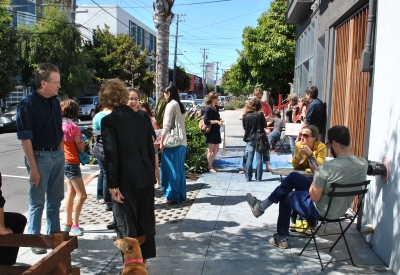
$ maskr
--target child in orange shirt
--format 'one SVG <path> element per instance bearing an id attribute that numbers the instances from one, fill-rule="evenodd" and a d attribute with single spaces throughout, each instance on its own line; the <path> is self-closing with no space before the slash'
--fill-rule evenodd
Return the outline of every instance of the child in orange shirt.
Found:
<path id="1" fill-rule="evenodd" d="M 79 152 L 84 152 L 85 143 L 82 139 L 82 135 L 79 128 L 72 120 L 78 118 L 79 105 L 71 99 L 67 99 L 60 103 L 62 112 L 63 120 L 62 126 L 64 134 L 65 171 L 67 190 L 65 201 L 66 223 L 63 231 L 68 231 L 73 236 L 82 236 L 83 234 L 82 230 L 79 226 L 79 218 L 82 208 L 87 196 L 81 173 L 80 166 Z M 73 207 L 75 195 L 77 198 L 75 205 Z"/>

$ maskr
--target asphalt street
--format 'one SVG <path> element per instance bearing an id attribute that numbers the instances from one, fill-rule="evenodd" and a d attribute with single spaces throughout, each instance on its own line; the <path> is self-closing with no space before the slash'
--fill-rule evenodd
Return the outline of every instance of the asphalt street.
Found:
<path id="1" fill-rule="evenodd" d="M 16 212 L 23 213 L 27 212 L 29 200 L 28 198 L 29 188 L 28 175 L 24 161 L 24 154 L 21 143 L 17 138 L 16 132 L 11 132 L 7 133 L 0 133 L 0 170 L 2 177 L 3 184 L 2 188 L 3 196 L 6 198 L 5 211 L 10 212 Z M 79 123 L 79 125 L 90 125 L 92 120 L 84 120 Z M 90 174 L 94 172 L 91 168 L 89 173 L 82 171 L 83 177 L 84 179 Z"/>

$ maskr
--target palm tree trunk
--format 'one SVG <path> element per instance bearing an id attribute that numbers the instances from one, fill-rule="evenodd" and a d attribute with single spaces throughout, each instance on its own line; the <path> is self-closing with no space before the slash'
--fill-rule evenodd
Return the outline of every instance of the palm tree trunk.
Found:
<path id="1" fill-rule="evenodd" d="M 169 42 L 170 26 L 173 17 L 172 8 L 175 0 L 157 0 L 156 3 L 153 3 L 153 15 L 152 13 L 154 24 L 157 29 L 156 54 L 156 100 L 158 101 L 163 90 L 167 87 L 168 83 L 168 73 L 169 51 Z"/>

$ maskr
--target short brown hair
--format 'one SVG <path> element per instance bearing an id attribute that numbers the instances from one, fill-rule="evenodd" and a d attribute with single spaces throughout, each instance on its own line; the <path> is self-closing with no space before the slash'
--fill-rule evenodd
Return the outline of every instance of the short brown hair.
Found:
<path id="1" fill-rule="evenodd" d="M 126 105 L 128 101 L 129 95 L 128 90 L 127 92 L 126 85 L 120 79 L 116 78 L 112 79 L 110 79 L 106 81 L 103 85 L 102 89 L 99 94 L 99 101 L 102 105 L 103 107 L 112 109 L 117 106 L 124 105 Z"/>
<path id="2" fill-rule="evenodd" d="M 219 95 L 218 94 L 214 92 L 210 92 L 206 97 L 205 103 L 207 104 L 205 105 L 211 105 L 213 99 L 218 98 Z"/>
<path id="3" fill-rule="evenodd" d="M 71 119 L 75 119 L 78 118 L 79 112 L 79 106 L 76 102 L 71 99 L 66 99 L 60 103 L 62 114 L 63 117 Z"/>
<path id="4" fill-rule="evenodd" d="M 252 94 L 256 95 L 261 94 L 262 96 L 264 92 L 262 88 L 259 87 L 254 89 L 254 93 Z"/>
<path id="5" fill-rule="evenodd" d="M 40 89 L 41 87 L 41 81 L 43 80 L 47 82 L 51 81 L 50 80 L 50 74 L 51 72 L 55 72 L 59 73 L 59 70 L 57 66 L 50 63 L 40 63 L 38 67 L 35 74 L 35 85 L 36 89 Z"/>

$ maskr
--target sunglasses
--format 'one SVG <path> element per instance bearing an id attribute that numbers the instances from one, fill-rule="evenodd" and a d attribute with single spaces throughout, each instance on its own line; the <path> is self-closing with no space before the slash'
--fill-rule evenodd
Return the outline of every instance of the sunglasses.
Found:
<path id="1" fill-rule="evenodd" d="M 307 139 L 308 137 L 309 139 L 309 135 L 307 134 L 300 133 L 300 137 L 303 137 Z"/>

